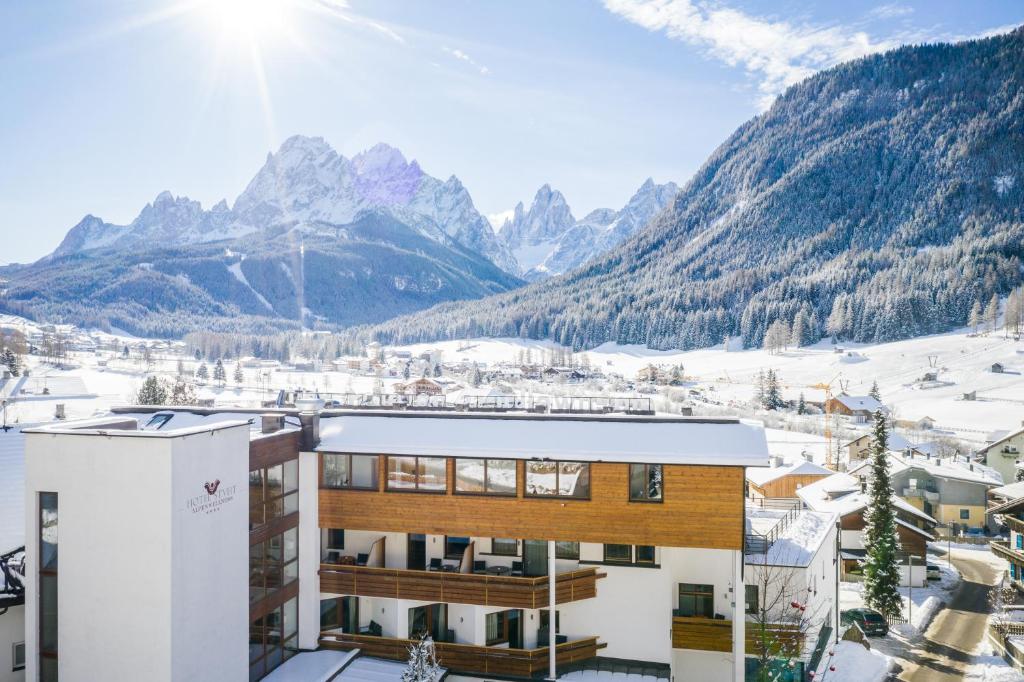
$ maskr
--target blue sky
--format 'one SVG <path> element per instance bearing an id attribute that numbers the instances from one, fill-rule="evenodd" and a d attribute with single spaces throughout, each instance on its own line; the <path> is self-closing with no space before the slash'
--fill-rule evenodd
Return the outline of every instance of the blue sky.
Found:
<path id="1" fill-rule="evenodd" d="M 1024 22 L 1024 5 L 1019 0 L 831 3 L 678 0 L 530 1 L 191 0 L 76 2 L 47 1 L 0 4 L 0 218 L 4 235 L 0 262 L 30 262 L 52 250 L 70 227 L 88 212 L 114 223 L 127 223 L 163 189 L 198 200 L 208 207 L 223 197 L 232 203 L 272 150 L 293 133 L 321 136 L 349 157 L 381 140 L 398 147 L 435 177 L 459 176 L 483 213 L 496 213 L 528 199 L 545 181 L 565 194 L 577 217 L 599 206 L 620 207 L 647 176 L 684 183 L 714 148 L 745 120 L 760 112 L 784 86 L 839 61 L 904 43 L 978 36 Z"/>

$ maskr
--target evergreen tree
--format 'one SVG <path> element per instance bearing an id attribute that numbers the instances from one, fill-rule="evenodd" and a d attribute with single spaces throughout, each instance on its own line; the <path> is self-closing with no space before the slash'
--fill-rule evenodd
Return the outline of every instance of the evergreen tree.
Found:
<path id="1" fill-rule="evenodd" d="M 471 373 L 470 382 L 473 387 L 479 387 L 481 383 L 482 379 L 480 370 L 478 366 L 474 363 Z"/>
<path id="2" fill-rule="evenodd" d="M 797 414 L 802 415 L 807 414 L 807 409 L 803 392 L 800 392 L 799 396 L 797 408 Z"/>
<path id="3" fill-rule="evenodd" d="M 411 374 L 410 369 L 410 362 L 406 362 L 404 366 L 402 371 L 402 375 L 405 380 L 409 379 Z"/>
<path id="4" fill-rule="evenodd" d="M 198 368 L 196 374 L 197 378 L 202 382 L 205 382 L 209 378 L 209 374 L 208 369 L 205 363 L 201 363 Z"/>
<path id="5" fill-rule="evenodd" d="M 441 363 L 435 363 L 433 370 L 433 376 L 436 377 L 441 377 L 442 375 L 442 368 L 440 364 Z"/>
<path id="6" fill-rule="evenodd" d="M 807 340 L 808 334 L 808 323 L 803 311 L 800 309 L 794 317 L 792 325 L 790 342 L 793 346 L 798 348 L 804 345 Z"/>
<path id="7" fill-rule="evenodd" d="M 999 303 L 997 295 L 994 293 L 985 309 L 984 317 L 989 330 L 990 331 L 994 332 L 997 326 L 999 307 Z"/>
<path id="8" fill-rule="evenodd" d="M 193 405 L 196 403 L 196 399 L 194 387 L 190 382 L 187 382 L 183 376 L 179 375 L 175 380 L 171 390 L 169 404 L 178 406 Z"/>
<path id="9" fill-rule="evenodd" d="M 868 393 L 868 395 L 877 401 L 881 402 L 881 396 L 877 381 L 873 381 L 873 383 Z"/>
<path id="10" fill-rule="evenodd" d="M 202 352 L 197 347 L 194 352 L 194 357 L 197 363 L 198 362 L 202 359 Z"/>
<path id="11" fill-rule="evenodd" d="M 176 367 L 176 374 L 180 377 L 185 375 L 185 367 L 182 359 L 178 359 Z"/>
<path id="12" fill-rule="evenodd" d="M 2 358 L 2 364 L 6 366 L 10 372 L 12 376 L 16 377 L 19 376 L 21 371 L 19 359 L 10 348 L 4 350 Z"/>
<path id="13" fill-rule="evenodd" d="M 764 394 L 764 408 L 768 410 L 776 410 L 783 406 L 783 402 L 781 398 L 779 383 L 777 376 L 774 370 L 770 369 L 767 374 L 766 381 L 766 386 Z"/>
<path id="14" fill-rule="evenodd" d="M 755 384 L 754 401 L 755 405 L 762 407 L 764 406 L 765 396 L 765 374 L 763 369 L 758 372 Z"/>
<path id="15" fill-rule="evenodd" d="M 865 512 L 864 545 L 867 549 L 866 557 L 862 562 L 864 573 L 864 595 L 866 605 L 877 610 L 886 616 L 898 616 L 902 610 L 902 604 L 898 589 L 900 578 L 898 559 L 900 544 L 896 529 L 896 519 L 887 453 L 888 434 L 885 415 L 879 409 L 874 416 L 875 422 L 872 449 L 870 501 Z"/>
<path id="16" fill-rule="evenodd" d="M 213 377 L 214 380 L 222 385 L 226 382 L 226 372 L 222 360 L 218 358 L 214 368 Z"/>
<path id="17" fill-rule="evenodd" d="M 136 397 L 136 403 L 140 405 L 163 405 L 167 404 L 168 393 L 166 388 L 157 376 L 150 376 L 145 380 Z"/>
<path id="18" fill-rule="evenodd" d="M 244 376 L 241 368 L 240 363 L 236 363 L 233 375 L 233 379 L 236 384 L 241 385 L 244 380 Z"/>
<path id="19" fill-rule="evenodd" d="M 968 325 L 973 328 L 973 333 L 977 334 L 980 325 L 982 320 L 982 311 L 980 301 L 975 300 L 968 316 Z"/>
<path id="20" fill-rule="evenodd" d="M 125 344 L 122 351 L 122 358 L 127 359 L 129 356 L 130 352 L 129 345 Z"/>
<path id="21" fill-rule="evenodd" d="M 434 644 L 430 636 L 426 635 L 409 648 L 409 660 L 406 668 L 401 675 L 401 682 L 432 682 L 440 675 L 443 670 L 437 662 Z"/>

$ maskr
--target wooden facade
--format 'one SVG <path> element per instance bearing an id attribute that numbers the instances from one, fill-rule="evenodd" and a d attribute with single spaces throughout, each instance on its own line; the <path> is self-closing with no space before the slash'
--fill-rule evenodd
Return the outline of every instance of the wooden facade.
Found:
<path id="1" fill-rule="evenodd" d="M 528 677 L 548 670 L 548 648 L 518 649 L 435 642 L 435 649 L 439 663 L 451 672 L 462 673 L 504 675 Z M 359 649 L 364 655 L 400 661 L 408 660 L 410 647 L 417 643 L 413 640 L 362 635 L 323 633 L 320 639 L 322 648 L 344 650 Z M 598 642 L 596 636 L 567 642 L 556 646 L 556 659 L 558 666 L 593 659 L 604 645 Z"/>
<path id="2" fill-rule="evenodd" d="M 321 591 L 335 594 L 469 604 L 529 609 L 544 608 L 548 605 L 548 577 L 517 577 L 434 571 L 423 571 L 323 564 L 319 570 Z M 556 603 L 564 603 L 596 597 L 596 580 L 604 576 L 593 568 L 589 568 L 556 575 Z"/>
<path id="3" fill-rule="evenodd" d="M 782 476 L 768 482 L 761 486 L 753 483 L 749 484 L 750 489 L 760 497 L 769 498 L 786 498 L 798 499 L 797 490 L 802 487 L 809 485 L 829 476 L 831 474 L 794 474 Z"/>
<path id="4" fill-rule="evenodd" d="M 920 557 L 926 556 L 928 538 L 923 533 L 927 531 L 918 532 L 909 528 L 902 524 L 896 524 L 897 533 L 900 541 L 902 552 Z M 860 511 L 842 516 L 840 520 L 841 529 L 851 531 L 861 531 L 865 528 L 864 509 Z"/>
<path id="5" fill-rule="evenodd" d="M 728 653 L 732 651 L 732 621 L 728 620 L 694 617 L 674 616 L 672 623 L 672 647 L 676 648 Z M 788 655 L 799 656 L 802 648 L 803 638 L 798 627 L 794 624 L 773 624 L 766 627 L 768 647 L 772 649 L 785 650 Z M 750 655 L 757 654 L 761 647 L 759 641 L 761 634 L 757 623 L 745 622 L 746 653 Z"/>
<path id="6" fill-rule="evenodd" d="M 301 432 L 294 430 L 270 434 L 251 440 L 249 446 L 249 471 L 253 470 L 273 466 L 282 462 L 297 458 L 300 450 Z"/>
<path id="7" fill-rule="evenodd" d="M 588 542 L 739 550 L 743 548 L 744 518 L 744 470 L 741 466 L 665 465 L 662 503 L 629 502 L 629 464 L 596 462 L 590 464 L 590 500 L 561 497 L 538 498 L 525 496 L 525 462 L 517 460 L 517 492 L 515 496 L 453 494 L 454 460 L 448 459 L 448 491 L 443 493 L 385 491 L 387 475 L 385 456 L 379 458 L 378 491 L 323 489 L 319 491 L 319 527 L 390 532 Z"/>

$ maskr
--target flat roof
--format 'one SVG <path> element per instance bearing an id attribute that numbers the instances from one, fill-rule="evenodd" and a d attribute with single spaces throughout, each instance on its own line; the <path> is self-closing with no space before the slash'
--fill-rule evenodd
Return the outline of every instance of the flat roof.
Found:
<path id="1" fill-rule="evenodd" d="M 243 426 L 249 429 L 250 425 L 248 420 L 231 419 L 228 415 L 205 423 L 197 424 L 184 424 L 177 428 L 146 429 L 139 419 L 129 415 L 118 415 L 99 418 L 62 422 L 58 422 L 23 430 L 24 434 L 50 434 L 117 437 L 172 438 Z"/>
<path id="2" fill-rule="evenodd" d="M 409 412 L 361 412 L 326 414 L 320 420 L 320 451 L 371 454 L 480 457 L 705 465 L 764 466 L 768 465 L 768 451 L 764 431 L 760 423 L 728 419 L 662 417 L 558 415 L 530 415 Z"/>

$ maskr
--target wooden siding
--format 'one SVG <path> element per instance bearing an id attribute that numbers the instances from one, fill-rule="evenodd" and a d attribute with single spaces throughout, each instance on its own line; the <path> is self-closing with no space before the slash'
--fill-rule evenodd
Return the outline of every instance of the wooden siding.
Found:
<path id="1" fill-rule="evenodd" d="M 628 464 L 619 463 L 591 463 L 590 468 L 591 499 L 525 497 L 525 462 L 517 462 L 517 496 L 509 497 L 452 494 L 453 460 L 448 461 L 448 493 L 384 492 L 386 465 L 383 455 L 379 462 L 379 491 L 320 489 L 319 494 L 319 523 L 321 527 L 393 532 L 591 542 L 722 549 L 741 549 L 743 545 L 744 515 L 744 472 L 743 467 L 670 465 L 664 467 L 664 501 L 660 503 L 631 503 L 628 498 Z"/>
<path id="2" fill-rule="evenodd" d="M 706 618 L 674 616 L 672 624 L 672 648 L 720 652 L 732 652 L 732 621 Z M 787 649 L 794 655 L 799 655 L 802 645 L 802 638 L 796 626 L 785 624 L 774 624 L 768 627 L 768 636 L 769 648 Z M 758 642 L 760 637 L 759 624 L 748 621 L 745 625 L 746 654 L 756 654 L 760 648 Z"/>
<path id="3" fill-rule="evenodd" d="M 298 458 L 300 449 L 301 431 L 283 431 L 278 434 L 264 436 L 250 441 L 249 450 L 249 471 L 272 466 L 282 462 Z"/>
<path id="4" fill-rule="evenodd" d="M 531 609 L 547 607 L 548 601 L 548 577 L 531 578 L 382 568 L 355 566 L 338 566 L 326 564 L 320 567 L 320 591 L 328 593 L 437 602 L 458 603 Z M 596 580 L 605 575 L 592 568 L 560 574 L 556 577 L 556 602 L 560 604 L 596 597 Z"/>
<path id="5" fill-rule="evenodd" d="M 766 483 L 763 487 L 752 483 L 749 486 L 764 498 L 798 498 L 797 489 L 811 484 L 828 476 L 827 474 L 805 474 L 801 475 L 787 475 Z"/>
<path id="6" fill-rule="evenodd" d="M 526 649 L 516 649 L 435 642 L 435 649 L 439 663 L 451 672 L 519 676 L 527 677 L 548 671 L 548 648 Z M 364 655 L 402 661 L 408 660 L 410 647 L 417 643 L 413 640 L 362 635 L 323 633 L 320 638 L 322 648 L 344 650 L 359 649 Z M 593 637 L 564 643 L 556 646 L 556 661 L 559 666 L 595 658 L 599 649 L 606 646 Z"/>

